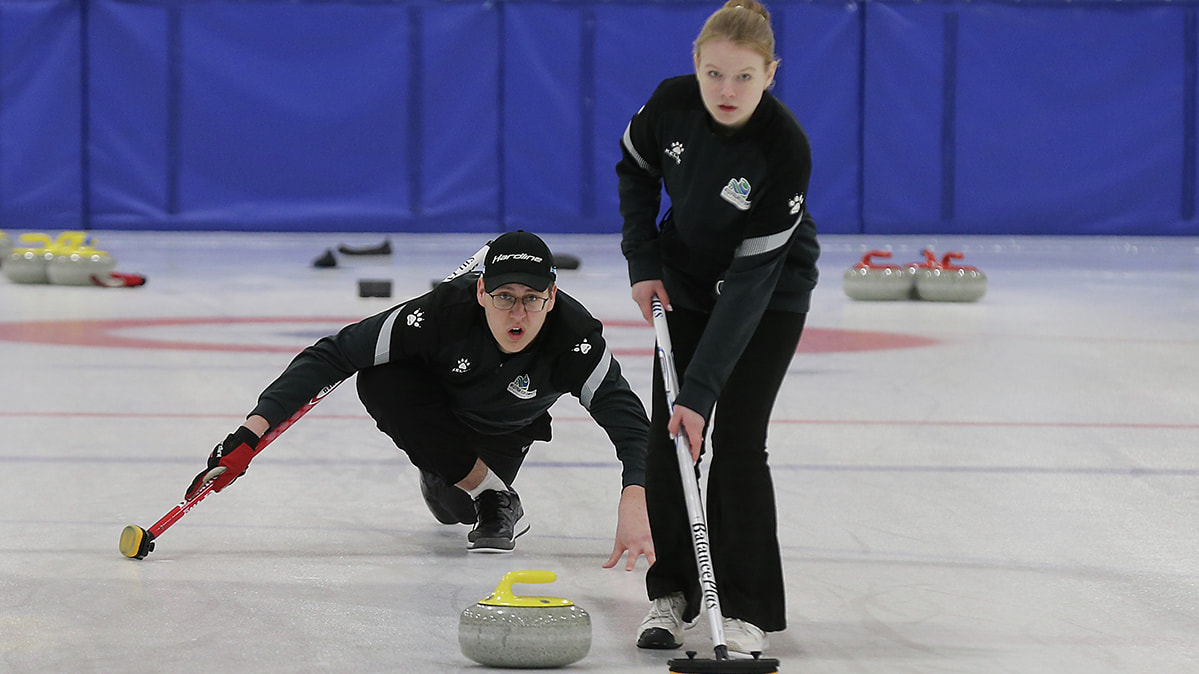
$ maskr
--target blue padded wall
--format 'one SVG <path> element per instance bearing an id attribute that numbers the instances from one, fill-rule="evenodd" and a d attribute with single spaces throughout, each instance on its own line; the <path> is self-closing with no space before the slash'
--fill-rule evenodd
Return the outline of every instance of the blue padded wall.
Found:
<path id="1" fill-rule="evenodd" d="M 159 4 L 100 2 L 90 5 L 92 226 L 99 228 L 386 230 L 410 228 L 493 231 L 498 214 L 496 93 L 498 89 L 496 10 L 472 4 L 430 7 L 416 3 L 350 4 L 231 3 Z"/>
<path id="2" fill-rule="evenodd" d="M 0 229 L 68 228 L 492 232 L 523 228 L 544 232 L 618 232 L 615 166 L 624 125 L 662 78 L 689 71 L 691 42 L 717 2 L 548 0 L 0 0 Z M 1177 2 L 1094 0 L 1083 2 L 777 0 L 770 2 L 782 60 L 775 93 L 794 109 L 812 140 L 814 169 L 809 202 L 821 231 L 834 233 L 1199 234 L 1195 213 L 1196 170 L 1197 0 Z"/>
<path id="3" fill-rule="evenodd" d="M 885 4 L 867 5 L 863 155 L 863 229 L 870 232 L 1054 233 L 1197 233 L 1193 205 L 1185 208 L 1183 194 L 1194 195 L 1193 154 L 1189 182 L 1184 186 L 1187 147 L 1193 152 L 1194 104 L 1189 105 L 1190 133 L 1185 122 L 1187 92 L 1194 93 L 1194 44 L 1185 44 L 1186 18 L 1193 10 L 1144 4 L 1119 5 Z"/>
<path id="4" fill-rule="evenodd" d="M 74 5 L 53 0 L 30 0 L 0 4 L 0 229 L 75 228 L 80 222 L 85 206 L 81 200 L 84 162 L 81 115 L 85 113 L 80 52 L 81 16 Z"/>

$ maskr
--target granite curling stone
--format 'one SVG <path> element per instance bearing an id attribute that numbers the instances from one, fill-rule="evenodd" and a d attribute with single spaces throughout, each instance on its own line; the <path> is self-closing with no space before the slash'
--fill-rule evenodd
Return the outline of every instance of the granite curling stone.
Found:
<path id="1" fill-rule="evenodd" d="M 48 261 L 54 256 L 50 249 L 53 243 L 50 235 L 39 233 L 29 233 L 20 235 L 16 246 L 11 249 L 2 266 L 3 273 L 11 282 L 26 284 L 45 284 L 49 282 L 47 274 Z"/>
<path id="2" fill-rule="evenodd" d="M 984 273 L 976 267 L 956 265 L 953 260 L 962 259 L 963 253 L 954 251 L 946 253 L 939 265 L 922 267 L 916 276 L 915 283 L 917 297 L 921 300 L 947 302 L 968 302 L 977 301 L 985 295 L 987 287 L 987 279 Z"/>
<path id="3" fill-rule="evenodd" d="M 13 244 L 11 240 L 4 231 L 0 230 L 0 266 L 3 266 L 3 261 L 11 252 L 13 248 Z"/>
<path id="4" fill-rule="evenodd" d="M 589 652 L 591 641 L 591 619 L 586 611 L 569 600 L 555 597 L 517 596 L 512 593 L 513 583 L 549 583 L 557 579 L 553 571 L 521 570 L 507 573 L 491 595 L 462 611 L 459 624 L 459 644 L 464 656 L 485 666 L 505 668 L 549 668 L 562 667 L 580 660 Z"/>
<path id="5" fill-rule="evenodd" d="M 916 281 L 924 270 L 935 269 L 940 268 L 941 264 L 932 249 L 926 248 L 920 251 L 924 259 L 920 262 L 916 262 L 908 263 L 905 267 L 911 279 L 911 286 L 910 299 L 916 300 L 920 299 L 916 286 Z"/>
<path id="6" fill-rule="evenodd" d="M 860 262 L 846 270 L 843 276 L 843 290 L 852 299 L 866 301 L 890 301 L 907 299 L 911 296 L 913 278 L 905 267 L 898 265 L 877 264 L 873 258 L 891 258 L 891 252 L 879 250 L 871 250 L 864 255 Z"/>
<path id="7" fill-rule="evenodd" d="M 82 245 L 71 249 L 56 247 L 52 248 L 54 254 L 47 266 L 47 275 L 50 283 L 58 285 L 93 285 L 93 277 L 106 278 L 115 270 L 116 264 L 115 260 L 110 254 L 87 245 Z"/>

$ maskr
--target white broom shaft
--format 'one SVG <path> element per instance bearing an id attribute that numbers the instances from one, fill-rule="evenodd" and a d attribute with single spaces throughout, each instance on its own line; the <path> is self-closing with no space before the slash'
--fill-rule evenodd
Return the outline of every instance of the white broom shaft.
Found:
<path id="1" fill-rule="evenodd" d="M 685 430 L 681 429 L 675 439 L 676 452 L 691 529 L 694 549 L 704 603 L 709 612 L 709 621 L 713 640 L 718 654 L 726 650 L 723 623 L 703 506 L 695 474 L 695 468 Z M 656 295 L 652 300 L 652 313 L 665 390 L 667 409 L 672 411 L 679 386 L 673 356 L 673 350 L 664 309 Z"/>
<path id="2" fill-rule="evenodd" d="M 453 272 L 446 277 L 442 282 L 447 282 L 472 270 L 484 259 L 492 242 L 493 241 L 489 241 L 472 256 L 465 261 Z"/>

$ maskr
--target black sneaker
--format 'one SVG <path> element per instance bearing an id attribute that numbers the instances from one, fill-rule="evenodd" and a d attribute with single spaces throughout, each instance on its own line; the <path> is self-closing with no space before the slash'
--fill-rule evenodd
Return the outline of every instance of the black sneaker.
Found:
<path id="1" fill-rule="evenodd" d="M 438 521 L 444 524 L 473 524 L 478 520 L 474 504 L 469 495 L 464 491 L 448 484 L 441 478 L 433 473 L 420 470 L 420 487 L 422 496 L 427 506 Z"/>
<path id="2" fill-rule="evenodd" d="M 468 535 L 468 550 L 483 552 L 509 552 L 515 549 L 515 539 L 529 530 L 529 525 L 523 520 L 524 514 L 519 497 L 514 491 L 487 490 L 482 492 L 474 502 L 478 523 Z"/>

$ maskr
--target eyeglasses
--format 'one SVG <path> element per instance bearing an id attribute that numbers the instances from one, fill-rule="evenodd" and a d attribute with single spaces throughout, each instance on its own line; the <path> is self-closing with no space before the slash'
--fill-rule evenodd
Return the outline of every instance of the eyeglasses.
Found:
<path id="1" fill-rule="evenodd" d="M 550 298 L 531 294 L 519 298 L 508 293 L 502 292 L 497 294 L 487 293 L 491 299 L 495 308 L 502 311 L 508 311 L 513 309 L 518 299 L 519 299 L 525 310 L 532 313 L 541 312 Z"/>

